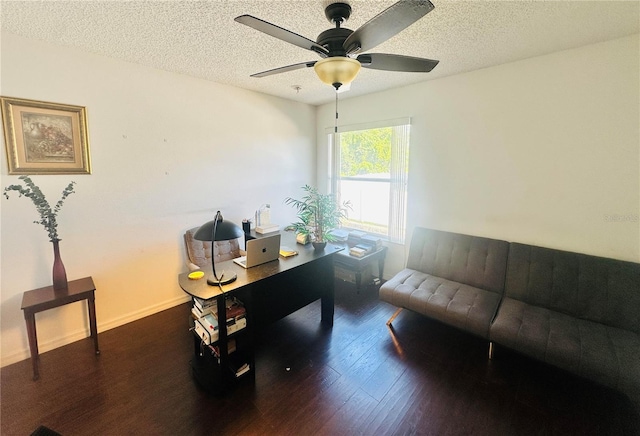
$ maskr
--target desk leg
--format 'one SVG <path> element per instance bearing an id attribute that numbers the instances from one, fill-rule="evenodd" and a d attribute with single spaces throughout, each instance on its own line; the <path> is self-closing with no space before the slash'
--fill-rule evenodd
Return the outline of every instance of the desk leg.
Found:
<path id="1" fill-rule="evenodd" d="M 100 354 L 98 342 L 97 323 L 96 318 L 95 297 L 93 293 L 87 300 L 90 325 L 91 336 L 94 340 L 95 350 L 96 355 Z"/>
<path id="2" fill-rule="evenodd" d="M 333 285 L 330 291 L 328 290 L 324 297 L 321 298 L 321 320 L 322 324 L 328 327 L 333 327 L 334 309 L 334 301 L 335 299 Z"/>
<path id="3" fill-rule="evenodd" d="M 25 311 L 24 315 L 26 323 L 29 344 L 32 364 L 33 372 L 33 381 L 38 380 L 39 376 L 38 361 L 39 357 L 39 353 L 38 349 L 36 328 L 35 317 L 35 313 Z"/>
<path id="4" fill-rule="evenodd" d="M 321 320 L 322 324 L 328 327 L 333 327 L 335 297 L 334 272 L 333 260 L 332 262 L 331 260 L 328 274 L 326 274 L 325 292 L 321 299 Z"/>

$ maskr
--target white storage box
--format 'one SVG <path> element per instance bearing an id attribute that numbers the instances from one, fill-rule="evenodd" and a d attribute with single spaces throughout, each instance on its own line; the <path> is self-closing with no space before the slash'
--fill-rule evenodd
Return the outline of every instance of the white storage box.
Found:
<path id="1" fill-rule="evenodd" d="M 216 319 L 212 314 L 209 314 L 195 320 L 195 334 L 202 340 L 204 344 L 208 345 L 213 343 L 217 341 L 219 337 L 218 323 Z"/>

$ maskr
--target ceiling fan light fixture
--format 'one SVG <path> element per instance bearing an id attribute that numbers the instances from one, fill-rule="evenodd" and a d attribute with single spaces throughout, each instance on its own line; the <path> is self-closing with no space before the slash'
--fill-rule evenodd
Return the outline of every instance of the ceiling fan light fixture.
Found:
<path id="1" fill-rule="evenodd" d="M 314 68 L 315 71 L 320 80 L 324 83 L 335 87 L 336 89 L 340 86 L 352 82 L 355 78 L 360 70 L 361 66 L 360 62 L 348 57 L 337 56 L 325 58 L 315 63 Z"/>

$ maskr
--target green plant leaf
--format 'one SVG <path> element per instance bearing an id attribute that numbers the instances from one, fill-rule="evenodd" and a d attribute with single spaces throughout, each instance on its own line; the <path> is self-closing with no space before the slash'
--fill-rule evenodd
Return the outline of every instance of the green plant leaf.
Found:
<path id="1" fill-rule="evenodd" d="M 288 196 L 285 200 L 285 204 L 293 206 L 298 212 L 298 222 L 292 223 L 292 227 L 299 233 L 305 235 L 311 235 L 313 241 L 318 242 L 332 241 L 334 239 L 331 233 L 332 230 L 339 227 L 341 219 L 347 217 L 347 210 L 352 209 L 349 202 L 339 203 L 333 194 L 323 194 L 318 192 L 317 188 L 306 185 L 301 188 L 306 194 L 300 199 L 295 199 Z"/>
<path id="2" fill-rule="evenodd" d="M 10 185 L 4 188 L 4 196 L 9 200 L 9 192 L 14 191 L 19 193 L 19 197 L 23 196 L 30 198 L 40 216 L 40 220 L 33 222 L 43 226 L 47 232 L 50 240 L 53 241 L 59 240 L 57 229 L 57 215 L 64 203 L 64 202 L 69 195 L 75 192 L 74 189 L 75 182 L 71 181 L 63 191 L 61 199 L 56 204 L 54 209 L 51 208 L 45 196 L 37 185 L 31 179 L 27 174 L 18 178 L 24 182 L 24 185 Z"/>

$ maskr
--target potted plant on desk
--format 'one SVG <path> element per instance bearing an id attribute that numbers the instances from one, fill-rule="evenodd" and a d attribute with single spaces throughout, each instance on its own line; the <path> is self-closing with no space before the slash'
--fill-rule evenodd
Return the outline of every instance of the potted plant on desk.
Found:
<path id="1" fill-rule="evenodd" d="M 299 221 L 292 223 L 291 227 L 300 235 L 311 240 L 315 249 L 321 250 L 326 246 L 326 242 L 334 240 L 331 231 L 339 227 L 341 219 L 346 217 L 347 210 L 351 208 L 350 202 L 339 203 L 333 194 L 320 194 L 316 188 L 306 185 L 302 188 L 306 195 L 300 200 L 289 197 L 285 198 L 285 203 L 292 206 L 297 209 Z"/>

